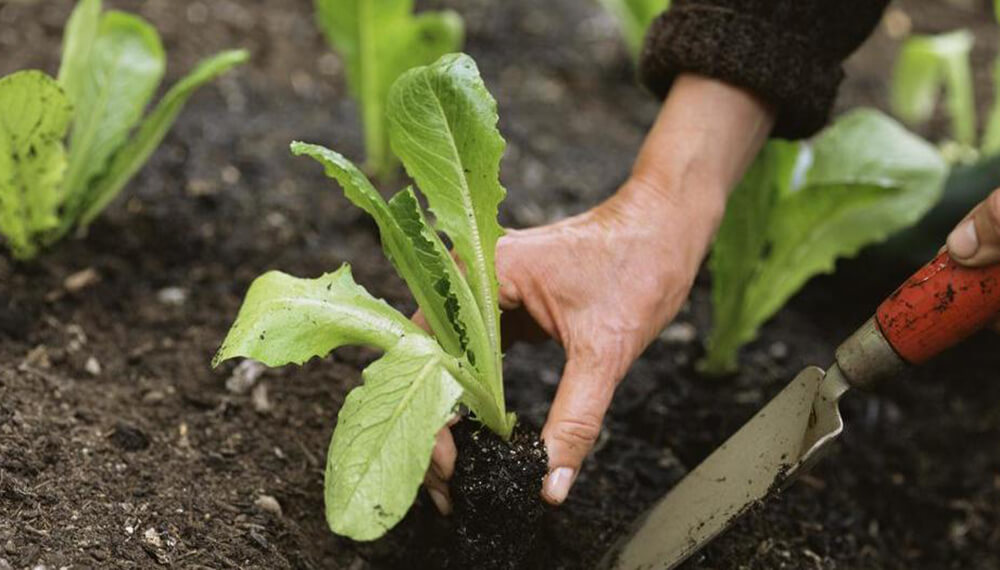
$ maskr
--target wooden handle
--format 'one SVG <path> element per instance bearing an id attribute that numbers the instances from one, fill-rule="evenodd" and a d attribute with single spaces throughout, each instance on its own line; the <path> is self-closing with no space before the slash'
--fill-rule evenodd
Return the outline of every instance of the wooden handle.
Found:
<path id="1" fill-rule="evenodd" d="M 876 318 L 882 334 L 900 356 L 911 364 L 921 364 L 972 335 L 997 320 L 1000 313 L 1000 265 L 981 268 L 969 268 L 959 265 L 945 251 L 917 272 L 879 306 Z"/>

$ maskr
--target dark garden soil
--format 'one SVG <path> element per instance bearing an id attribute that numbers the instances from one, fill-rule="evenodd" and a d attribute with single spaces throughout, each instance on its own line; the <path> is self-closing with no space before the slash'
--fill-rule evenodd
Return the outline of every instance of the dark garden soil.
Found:
<path id="1" fill-rule="evenodd" d="M 264 371 L 228 365 L 214 372 L 208 365 L 253 277 L 272 267 L 311 277 L 351 260 L 357 280 L 406 311 L 414 307 L 380 251 L 374 229 L 309 160 L 291 158 L 286 146 L 293 138 L 326 143 L 358 158 L 362 153 L 355 106 L 346 95 L 341 64 L 317 35 L 306 0 L 121 0 L 108 4 L 145 14 L 162 32 L 170 54 L 171 81 L 201 57 L 224 47 L 246 46 L 255 53 L 252 65 L 199 92 L 153 160 L 85 239 L 74 240 L 30 266 L 0 256 L 0 568 L 344 568 L 434 568 L 453 542 L 454 529 L 422 494 L 408 518 L 384 540 L 358 545 L 328 533 L 322 509 L 323 458 L 340 404 L 374 354 L 352 349 L 299 368 Z M 683 568 L 688 569 L 998 569 L 1000 563 L 1000 339 L 986 334 L 927 367 L 869 393 L 851 393 L 844 405 L 849 428 L 834 454 L 776 500 L 762 507 Z M 546 510 L 530 569 L 590 568 L 629 521 L 744 422 L 805 364 L 829 364 L 834 347 L 911 268 L 889 264 L 843 263 L 837 276 L 815 279 L 744 353 L 742 373 L 726 379 L 703 379 L 693 371 L 708 324 L 708 282 L 702 277 L 678 322 L 646 352 L 620 388 L 599 444 L 564 508 Z M 509 146 L 502 176 L 511 193 L 501 216 L 511 226 L 536 225 L 580 210 L 608 195 L 623 178 L 657 106 L 634 85 L 627 58 L 609 21 L 588 0 L 451 0 L 424 3 L 454 6 L 468 21 L 469 46 L 499 102 Z M 26 67 L 56 68 L 61 31 L 71 0 L 0 3 L 0 74 Z M 540 427 L 559 376 L 562 356 L 554 346 L 516 346 L 506 358 L 510 403 L 528 425 Z M 842 105 L 883 104 L 894 43 L 883 30 L 852 62 Z M 997 42 L 983 0 L 966 9 L 930 0 L 903 4 L 921 31 L 973 25 L 981 37 L 977 62 L 987 64 Z"/>

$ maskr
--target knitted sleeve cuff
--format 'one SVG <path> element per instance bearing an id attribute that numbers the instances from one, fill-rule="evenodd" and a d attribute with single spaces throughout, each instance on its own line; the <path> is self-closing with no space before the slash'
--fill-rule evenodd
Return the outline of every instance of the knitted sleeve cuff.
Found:
<path id="1" fill-rule="evenodd" d="M 680 73 L 689 72 L 711 77 L 752 91 L 773 105 L 778 114 L 772 136 L 791 139 L 808 137 L 823 127 L 828 119 L 844 74 L 839 61 L 825 61 L 803 36 L 775 28 L 770 22 L 725 8 L 700 5 L 679 5 L 659 17 L 650 29 L 640 60 L 640 77 L 643 83 L 659 97 L 665 97 L 673 81 Z"/>

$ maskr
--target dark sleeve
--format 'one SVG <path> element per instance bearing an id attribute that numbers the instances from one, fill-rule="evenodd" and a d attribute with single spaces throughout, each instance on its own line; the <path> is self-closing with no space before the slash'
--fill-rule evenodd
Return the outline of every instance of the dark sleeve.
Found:
<path id="1" fill-rule="evenodd" d="M 640 62 L 640 77 L 644 84 L 660 97 L 665 97 L 675 77 L 682 72 L 692 72 L 711 77 L 751 90 L 775 106 L 779 116 L 772 136 L 801 139 L 818 131 L 827 121 L 843 76 L 842 62 L 873 32 L 889 0 L 674 0 L 671 9 L 654 22 L 646 39 Z"/>

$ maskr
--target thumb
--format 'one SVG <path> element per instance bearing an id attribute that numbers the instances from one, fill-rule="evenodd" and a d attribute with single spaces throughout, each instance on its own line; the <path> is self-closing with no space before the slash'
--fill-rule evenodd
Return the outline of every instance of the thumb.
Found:
<path id="1" fill-rule="evenodd" d="M 604 416 L 610 404 L 618 378 L 614 374 L 601 372 L 608 368 L 598 357 L 574 358 L 571 354 L 564 370 L 563 376 L 542 433 L 549 457 L 549 472 L 543 484 L 542 495 L 547 502 L 558 505 L 564 502 L 580 470 L 582 463 L 593 447 L 599 435 Z"/>
<path id="2" fill-rule="evenodd" d="M 993 264 L 1000 262 L 1000 189 L 992 193 L 988 198 L 977 206 L 967 218 L 956 227 L 948 237 L 947 246 L 952 257 L 961 264 L 975 267 Z"/>

